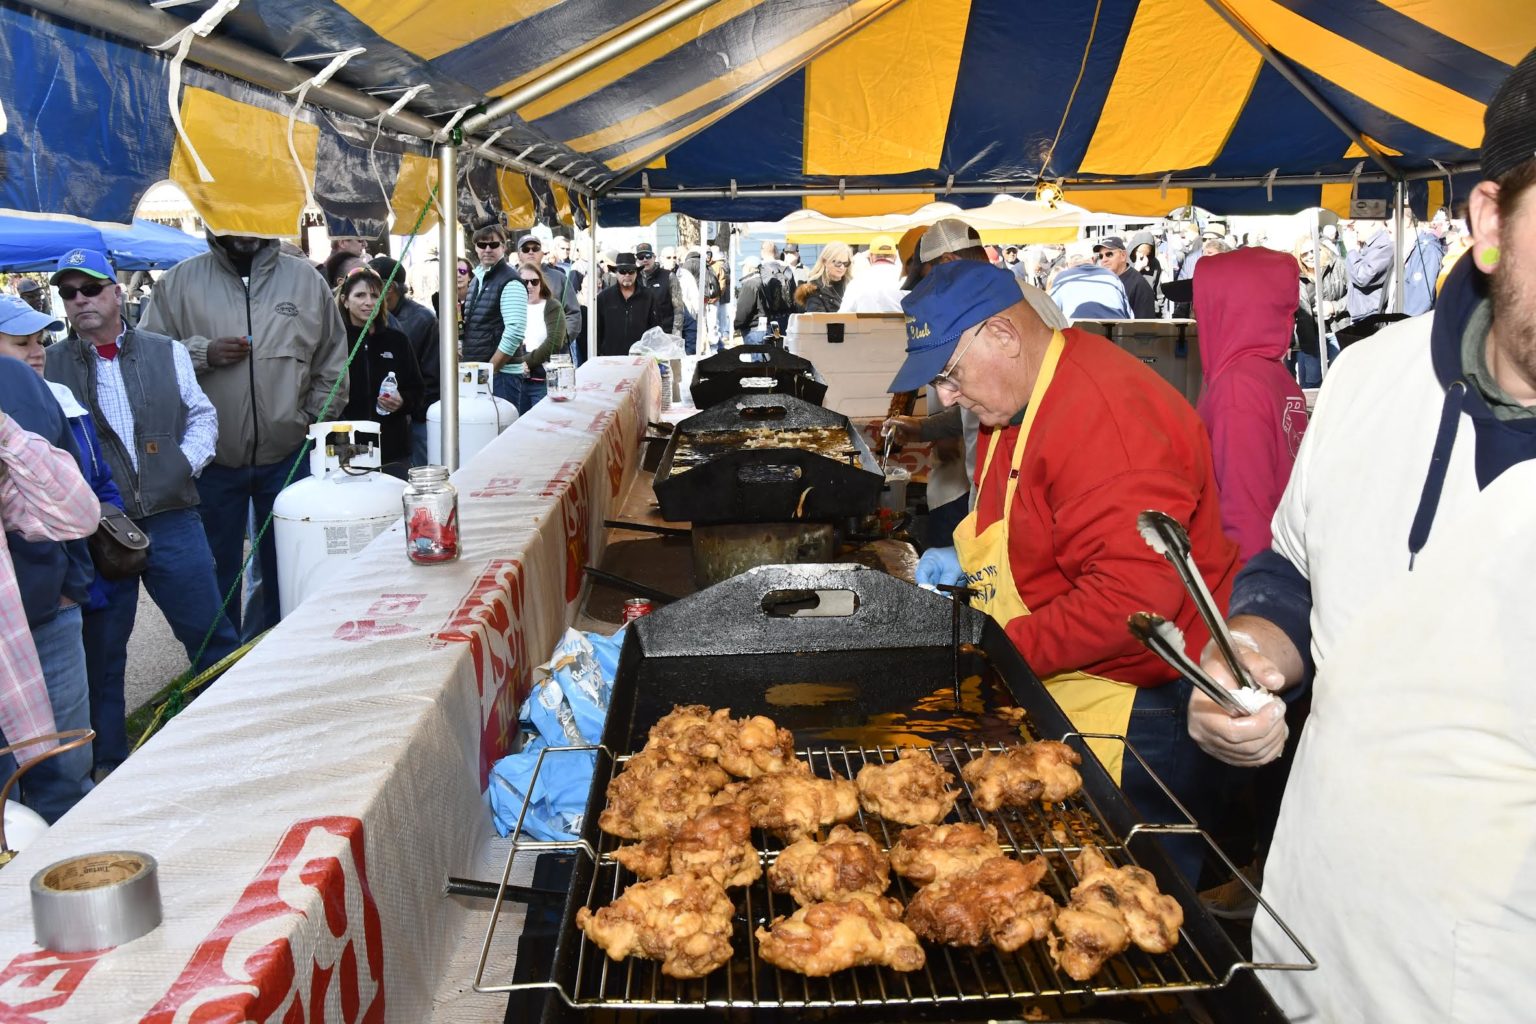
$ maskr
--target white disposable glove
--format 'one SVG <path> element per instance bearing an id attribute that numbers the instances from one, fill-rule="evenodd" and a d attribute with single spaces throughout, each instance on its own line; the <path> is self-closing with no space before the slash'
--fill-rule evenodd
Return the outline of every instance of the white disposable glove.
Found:
<path id="1" fill-rule="evenodd" d="M 1288 736 L 1284 703 L 1277 697 L 1250 716 L 1234 718 L 1202 692 L 1196 688 L 1191 694 L 1187 717 L 1188 732 L 1198 745 L 1210 755 L 1228 764 L 1243 767 L 1256 767 L 1269 763 L 1281 754 Z M 1272 660 L 1260 653 L 1257 643 L 1248 634 L 1233 632 L 1239 658 L 1256 684 L 1273 694 L 1285 686 L 1284 675 Z M 1232 690 L 1241 688 L 1220 654 L 1214 640 L 1207 644 L 1201 655 L 1201 665 L 1216 682 Z"/>

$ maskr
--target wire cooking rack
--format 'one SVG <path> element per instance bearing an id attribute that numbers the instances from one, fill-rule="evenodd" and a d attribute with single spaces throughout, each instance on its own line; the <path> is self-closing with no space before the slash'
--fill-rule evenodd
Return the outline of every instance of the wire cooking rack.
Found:
<path id="1" fill-rule="evenodd" d="M 595 910 L 610 903 L 638 879 L 612 857 L 623 841 L 590 828 L 598 843 L 533 841 L 520 838 L 526 802 L 513 833 L 501 889 L 505 890 L 517 854 L 557 850 L 575 852 L 590 864 L 580 896 L 565 907 L 551 980 L 486 984 L 484 974 L 503 900 L 498 892 L 473 982 L 476 992 L 554 990 L 572 1008 L 623 1010 L 698 1009 L 783 1009 L 955 1004 L 1067 996 L 1166 995 L 1222 988 L 1241 970 L 1312 970 L 1317 961 L 1207 834 L 1185 813 L 1186 822 L 1169 825 L 1135 825 L 1123 837 L 1114 835 L 1087 790 L 1059 804 L 979 810 L 959 771 L 969 760 L 1004 748 L 949 740 L 927 748 L 936 761 L 952 773 L 962 792 L 948 820 L 995 826 L 1003 853 L 1025 860 L 1044 856 L 1049 869 L 1039 888 L 1064 906 L 1077 880 L 1070 860 L 1087 845 L 1098 846 L 1116 866 L 1138 863 L 1136 852 L 1164 835 L 1198 836 L 1209 844 L 1232 877 L 1240 879 L 1297 948 L 1305 962 L 1258 962 L 1237 957 L 1231 943 L 1197 942 L 1186 926 L 1173 950 L 1156 956 L 1132 947 L 1108 961 L 1092 980 L 1077 983 L 1054 965 L 1044 942 L 1031 942 L 1012 954 L 988 946 L 973 950 L 924 942 L 927 966 L 909 974 L 876 967 L 853 968 L 825 978 L 811 978 L 775 967 L 758 958 L 755 930 L 798 909 L 792 898 L 769 889 L 766 871 L 784 845 L 776 836 L 753 831 L 766 873 L 752 885 L 728 890 L 734 902 L 732 960 L 704 978 L 680 980 L 662 974 L 659 962 L 633 958 L 615 963 L 574 925 L 578 905 Z M 817 775 L 853 778 L 864 765 L 896 761 L 898 747 L 816 746 L 797 753 Z M 604 788 L 628 759 L 599 746 L 545 748 L 527 788 L 532 792 L 545 756 L 572 751 L 598 752 L 594 787 Z M 904 827 L 861 810 L 850 826 L 866 832 L 888 851 Z M 1086 738 L 1125 741 L 1116 735 L 1070 734 L 1062 739 L 1087 757 Z M 918 887 L 894 874 L 892 893 L 908 904 Z M 1205 912 L 1201 906 L 1183 905 L 1186 921 Z M 1128 742 L 1125 751 L 1147 766 Z"/>

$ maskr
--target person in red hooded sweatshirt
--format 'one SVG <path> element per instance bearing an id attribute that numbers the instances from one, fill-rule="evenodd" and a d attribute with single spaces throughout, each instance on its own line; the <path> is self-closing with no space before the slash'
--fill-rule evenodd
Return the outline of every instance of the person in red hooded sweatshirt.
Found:
<path id="1" fill-rule="evenodd" d="M 1194 278 L 1194 310 L 1199 328 L 1200 353 L 1205 384 L 1196 409 L 1210 434 L 1224 533 L 1238 545 L 1244 561 L 1271 547 L 1271 521 L 1289 479 L 1307 421 L 1305 397 L 1281 361 L 1290 348 L 1299 284 L 1298 263 L 1287 254 L 1255 246 L 1200 259 Z"/>

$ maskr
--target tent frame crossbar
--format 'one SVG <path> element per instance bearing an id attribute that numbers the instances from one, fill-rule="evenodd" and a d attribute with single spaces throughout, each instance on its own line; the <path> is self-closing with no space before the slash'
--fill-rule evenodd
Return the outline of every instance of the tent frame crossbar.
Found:
<path id="1" fill-rule="evenodd" d="M 1392 180 L 1400 179 L 1402 174 L 1379 145 L 1364 135 L 1336 109 L 1287 61 L 1269 45 L 1231 9 L 1226 0 L 1206 0 L 1207 4 L 1243 38 L 1274 69 L 1332 123 L 1367 154 Z"/>
<path id="2" fill-rule="evenodd" d="M 797 198 L 821 196 L 878 195 L 969 195 L 1026 194 L 1035 193 L 1037 180 L 1031 177 L 1009 182 L 947 185 L 943 182 L 915 185 L 883 186 L 832 185 L 798 186 L 652 188 L 646 189 L 612 189 L 602 193 L 603 198 L 617 200 L 660 199 Z M 1059 184 L 1068 193 L 1083 191 L 1108 191 L 1155 188 L 1172 189 L 1218 189 L 1299 186 L 1426 180 L 1476 170 L 1478 164 L 1470 163 L 1388 176 L 1382 173 L 1304 175 L 1283 177 L 1256 176 L 1237 178 L 1174 178 L 1142 180 L 1110 180 L 1064 181 Z"/>

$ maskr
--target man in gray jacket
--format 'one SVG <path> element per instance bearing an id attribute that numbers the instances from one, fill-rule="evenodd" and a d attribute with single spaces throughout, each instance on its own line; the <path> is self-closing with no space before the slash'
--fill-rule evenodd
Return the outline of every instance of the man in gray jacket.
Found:
<path id="1" fill-rule="evenodd" d="M 337 304 L 322 279 L 305 260 L 283 254 L 276 239 L 209 234 L 209 252 L 180 263 L 161 277 L 141 318 L 140 329 L 173 337 L 187 347 L 201 387 L 218 412 L 219 433 L 215 457 L 197 481 L 202 521 L 214 557 L 221 594 L 228 595 L 241 577 L 248 511 L 254 504 L 256 530 L 268 519 L 276 496 L 292 473 L 296 481 L 309 473 L 304 448 L 308 427 L 326 415 L 339 415 L 347 400 L 347 335 Z M 269 529 L 259 545 L 260 585 L 242 619 L 239 599 L 230 602 L 229 616 L 247 640 L 275 624 L 280 617 L 275 542 Z"/>

